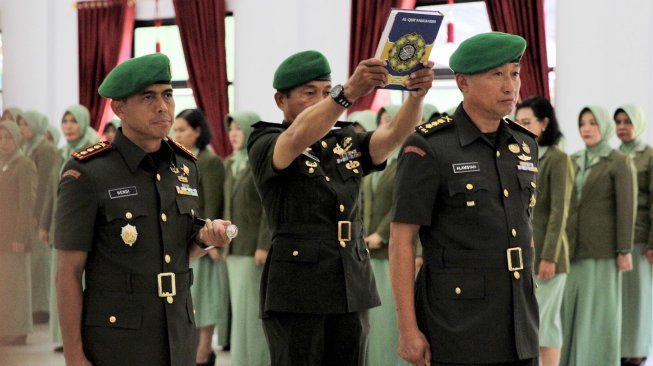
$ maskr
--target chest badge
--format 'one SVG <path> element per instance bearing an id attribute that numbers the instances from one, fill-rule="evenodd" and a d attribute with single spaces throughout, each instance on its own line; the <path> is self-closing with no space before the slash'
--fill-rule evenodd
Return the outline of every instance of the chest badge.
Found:
<path id="1" fill-rule="evenodd" d="M 508 148 L 512 153 L 517 154 L 520 152 L 519 146 L 517 144 L 513 143 L 508 145 Z"/>
<path id="2" fill-rule="evenodd" d="M 187 177 L 183 175 L 178 175 L 180 176 L 177 176 L 178 181 L 184 183 L 188 183 L 188 179 Z"/>
<path id="3" fill-rule="evenodd" d="M 519 157 L 517 158 L 523 161 L 530 161 L 532 158 L 531 157 L 524 154 L 516 156 Z"/>
<path id="4" fill-rule="evenodd" d="M 185 175 L 189 175 L 190 171 L 190 170 L 184 163 L 182 166 L 182 170 Z"/>
<path id="5" fill-rule="evenodd" d="M 315 169 L 314 168 L 318 166 L 317 162 L 309 161 L 311 160 L 306 160 L 305 162 L 306 166 L 307 166 L 309 167 L 308 171 L 310 174 L 314 173 Z"/>
<path id="6" fill-rule="evenodd" d="M 138 235 L 138 233 L 136 227 L 130 224 L 127 224 L 121 228 L 121 237 L 125 245 L 127 245 L 131 247 L 136 242 Z"/>
<path id="7" fill-rule="evenodd" d="M 524 141 L 521 146 L 522 150 L 527 154 L 530 154 L 531 152 L 530 148 Z"/>

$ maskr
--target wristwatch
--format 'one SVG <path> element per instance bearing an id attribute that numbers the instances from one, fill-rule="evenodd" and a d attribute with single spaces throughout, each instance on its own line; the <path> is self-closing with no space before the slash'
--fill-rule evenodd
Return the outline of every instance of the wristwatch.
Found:
<path id="1" fill-rule="evenodd" d="M 344 87 L 340 84 L 333 87 L 330 92 L 330 96 L 334 101 L 340 105 L 345 108 L 349 108 L 352 104 L 353 103 L 348 100 L 347 100 L 344 94 Z"/>

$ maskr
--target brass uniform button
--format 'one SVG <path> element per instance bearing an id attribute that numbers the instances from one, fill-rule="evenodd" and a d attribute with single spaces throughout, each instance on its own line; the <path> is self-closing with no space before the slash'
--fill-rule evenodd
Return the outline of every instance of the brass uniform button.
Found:
<path id="1" fill-rule="evenodd" d="M 521 278 L 519 277 L 521 277 L 519 272 L 515 271 L 513 273 L 514 278 L 518 280 Z"/>
<path id="2" fill-rule="evenodd" d="M 161 177 L 159 173 L 157 173 L 156 176 L 157 181 L 160 181 L 161 179 Z"/>
<path id="3" fill-rule="evenodd" d="M 174 300 L 172 296 L 168 296 L 166 300 L 169 303 L 167 304 L 171 304 L 175 301 Z"/>
<path id="4" fill-rule="evenodd" d="M 321 145 L 323 148 L 327 148 L 327 143 L 325 141 L 321 141 Z"/>
<path id="5" fill-rule="evenodd" d="M 167 254 L 164 257 L 165 262 L 169 264 L 171 261 L 171 256 Z"/>
<path id="6" fill-rule="evenodd" d="M 346 243 L 344 241 L 340 241 L 340 243 L 339 243 L 342 248 L 345 248 L 346 247 Z"/>
<path id="7" fill-rule="evenodd" d="M 475 201 L 467 201 L 466 203 L 467 207 L 474 207 L 475 205 Z"/>
<path id="8" fill-rule="evenodd" d="M 328 182 L 330 182 L 331 179 L 329 178 L 331 177 L 325 176 L 325 180 Z"/>
<path id="9" fill-rule="evenodd" d="M 517 232 L 516 229 L 513 228 L 511 231 L 512 236 L 515 237 L 517 236 Z"/>
<path id="10" fill-rule="evenodd" d="M 462 291 L 460 287 L 456 287 L 455 289 L 455 293 L 458 295 L 460 295 Z"/>
<path id="11" fill-rule="evenodd" d="M 296 250 L 295 249 L 292 253 L 293 256 L 295 257 L 299 255 L 299 252 Z"/>
<path id="12" fill-rule="evenodd" d="M 117 319 L 116 317 L 112 315 L 112 316 L 109 317 L 109 322 L 112 324 L 116 323 Z"/>
<path id="13" fill-rule="evenodd" d="M 474 185 L 470 183 L 466 184 L 466 189 L 468 190 L 472 190 L 474 187 Z"/>
<path id="14" fill-rule="evenodd" d="M 125 215 L 126 219 L 130 220 L 130 218 L 131 220 L 133 216 L 131 212 L 126 212 Z"/>
<path id="15" fill-rule="evenodd" d="M 308 169 L 308 172 L 311 174 L 313 174 L 315 170 L 314 171 L 314 167 L 313 169 L 312 167 Z"/>
<path id="16" fill-rule="evenodd" d="M 346 207 L 342 204 L 340 204 L 339 207 L 340 212 L 344 212 L 345 208 Z"/>
<path id="17" fill-rule="evenodd" d="M 509 192 L 506 188 L 505 190 L 504 188 L 503 193 L 506 198 L 509 197 Z"/>
<path id="18" fill-rule="evenodd" d="M 165 213 L 162 213 L 161 215 L 161 219 L 164 223 L 165 222 L 167 221 L 167 217 Z"/>
<path id="19" fill-rule="evenodd" d="M 499 158 L 500 156 L 500 151 L 497 150 L 496 153 L 496 157 Z"/>
<path id="20" fill-rule="evenodd" d="M 194 218 L 195 215 L 195 213 L 194 209 L 191 208 L 191 214 Z"/>

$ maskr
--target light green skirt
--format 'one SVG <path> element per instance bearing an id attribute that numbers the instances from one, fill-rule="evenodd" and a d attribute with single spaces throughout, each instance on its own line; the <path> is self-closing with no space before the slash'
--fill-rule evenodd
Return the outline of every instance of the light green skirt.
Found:
<path id="1" fill-rule="evenodd" d="M 395 303 L 390 282 L 389 261 L 382 259 L 371 259 L 371 266 L 374 273 L 377 288 L 382 306 L 369 309 L 369 322 L 370 326 L 366 358 L 366 365 L 371 366 L 386 366 L 409 365 L 398 356 L 398 333 L 396 317 Z"/>
<path id="2" fill-rule="evenodd" d="M 256 267 L 253 256 L 230 255 L 227 260 L 230 283 L 230 293 L 232 304 L 232 316 L 231 349 L 230 353 L 232 366 L 267 366 L 271 364 L 268 347 L 263 330 L 262 321 L 259 316 L 260 284 L 263 267 Z"/>
<path id="3" fill-rule="evenodd" d="M 50 308 L 50 274 L 52 250 L 43 243 L 37 238 L 32 241 L 31 264 L 32 312 L 49 312 Z"/>
<path id="4" fill-rule="evenodd" d="M 31 279 L 30 264 L 30 254 L 0 252 L 0 337 L 26 335 L 32 332 L 32 313 L 30 283 Z"/>
<path id="5" fill-rule="evenodd" d="M 652 342 L 653 324 L 653 268 L 642 253 L 645 247 L 645 244 L 636 244 L 632 253 L 633 261 L 633 271 L 624 273 L 623 278 L 623 300 L 621 352 L 621 356 L 625 358 L 637 358 L 647 356 Z"/>
<path id="6" fill-rule="evenodd" d="M 540 323 L 539 332 L 539 343 L 540 347 L 561 348 L 563 343 L 562 323 L 561 314 L 562 301 L 567 277 L 567 273 L 561 273 L 548 280 L 536 279 L 537 284 L 536 295 L 539 308 Z"/>
<path id="7" fill-rule="evenodd" d="M 49 321 L 51 337 L 53 343 L 61 344 L 62 340 L 59 321 L 58 314 L 57 302 L 56 293 L 56 284 L 57 258 L 58 258 L 56 250 L 52 250 L 51 259 L 50 284 L 50 316 Z"/>
<path id="8" fill-rule="evenodd" d="M 195 311 L 195 317 L 196 327 L 199 328 L 210 326 L 217 326 L 219 331 L 227 328 L 229 319 L 229 292 L 227 268 L 224 260 L 214 262 L 206 255 L 190 263 L 193 270 L 194 283 L 191 288 L 191 292 Z M 219 339 L 225 339 L 220 336 Z"/>
<path id="9" fill-rule="evenodd" d="M 621 283 L 622 277 L 616 266 L 616 259 L 585 259 L 572 262 L 565 287 L 562 309 L 563 345 L 560 366 L 587 366 L 591 365 L 606 366 L 620 365 L 621 321 L 622 306 L 621 295 Z"/>

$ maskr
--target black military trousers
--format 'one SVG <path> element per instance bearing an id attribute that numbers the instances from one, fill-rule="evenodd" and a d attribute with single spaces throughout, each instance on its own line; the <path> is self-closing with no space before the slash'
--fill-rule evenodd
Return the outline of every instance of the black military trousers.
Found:
<path id="1" fill-rule="evenodd" d="M 439 363 L 435 362 L 430 364 L 433 366 L 538 366 L 539 364 L 538 358 L 534 358 L 530 359 L 526 359 L 517 361 L 511 361 L 499 363 L 481 364 L 474 363 L 474 364 L 443 363 Z"/>
<path id="2" fill-rule="evenodd" d="M 368 313 L 364 312 L 340 314 L 307 314 L 272 312 L 268 312 L 263 319 L 263 326 L 270 352 L 272 366 L 317 366 L 321 365 L 356 366 L 364 365 L 369 328 Z"/>

